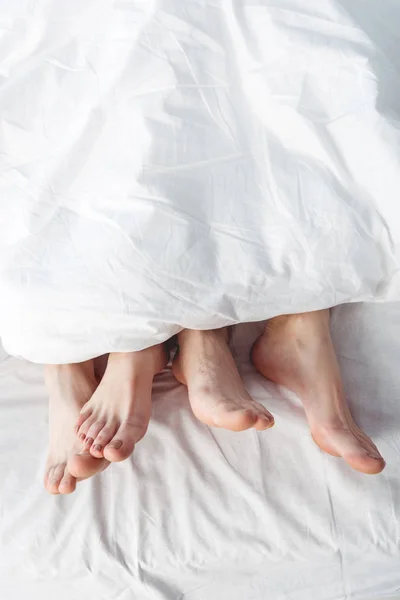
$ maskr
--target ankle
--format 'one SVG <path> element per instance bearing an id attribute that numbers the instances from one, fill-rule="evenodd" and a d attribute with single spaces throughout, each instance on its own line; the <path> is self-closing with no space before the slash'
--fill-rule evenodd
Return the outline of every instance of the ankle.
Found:
<path id="1" fill-rule="evenodd" d="M 210 330 L 192 330 L 186 329 L 178 334 L 178 342 L 180 346 L 189 342 L 190 343 L 201 341 L 217 340 L 227 342 L 229 338 L 228 327 L 223 327 L 225 328 Z"/>
<path id="2" fill-rule="evenodd" d="M 282 315 L 267 321 L 266 332 L 276 332 L 282 335 L 294 336 L 302 338 L 303 337 L 313 335 L 317 332 L 325 331 L 329 333 L 330 315 L 329 310 L 324 310 L 322 311 L 315 311 L 307 313 L 302 313 L 290 315 Z"/>
<path id="3" fill-rule="evenodd" d="M 44 368 L 46 377 L 59 377 L 63 375 L 72 375 L 79 372 L 86 372 L 90 375 L 94 370 L 94 365 L 93 360 L 83 362 L 79 363 L 59 364 L 46 364 Z"/>

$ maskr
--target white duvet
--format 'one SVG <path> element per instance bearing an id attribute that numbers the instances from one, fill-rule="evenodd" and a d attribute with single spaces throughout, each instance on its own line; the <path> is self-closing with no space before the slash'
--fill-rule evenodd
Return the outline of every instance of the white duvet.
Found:
<path id="1" fill-rule="evenodd" d="M 40 363 L 77 361 L 111 351 L 137 350 L 168 338 L 183 327 L 208 328 L 268 318 L 277 314 L 317 309 L 354 301 L 400 300 L 400 4 L 399 0 L 56 0 L 0 0 L 0 335 L 8 352 Z"/>

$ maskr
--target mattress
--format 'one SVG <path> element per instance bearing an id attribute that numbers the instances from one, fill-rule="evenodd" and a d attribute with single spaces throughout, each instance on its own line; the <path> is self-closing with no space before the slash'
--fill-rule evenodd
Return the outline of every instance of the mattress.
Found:
<path id="1" fill-rule="evenodd" d="M 9 353 L 36 362 L 76 362 L 108 352 L 139 350 L 165 340 L 182 328 L 205 329 L 265 319 L 281 314 L 321 309 L 347 302 L 400 300 L 400 220 L 399 216 L 400 162 L 400 2 L 394 0 L 71 0 L 0 0 L 0 335 Z"/>
<path id="2" fill-rule="evenodd" d="M 334 309 L 332 323 L 334 339 L 343 372 L 347 394 L 356 420 L 375 441 L 388 463 L 380 476 L 366 476 L 353 471 L 342 461 L 322 453 L 311 441 L 302 407 L 297 397 L 263 379 L 249 363 L 249 349 L 263 324 L 239 325 L 234 329 L 232 348 L 249 392 L 275 414 L 277 424 L 271 431 L 234 433 L 207 427 L 192 417 L 185 388 L 176 383 L 168 367 L 155 381 L 152 419 L 148 433 L 127 462 L 114 465 L 91 481 L 81 483 L 71 497 L 48 497 L 42 485 L 47 439 L 46 395 L 40 366 L 2 355 L 0 373 L 0 597 L 5 600 L 85 600 L 89 597 L 104 600 L 357 600 L 393 598 L 400 590 L 400 304 L 370 305 L 353 304 Z"/>

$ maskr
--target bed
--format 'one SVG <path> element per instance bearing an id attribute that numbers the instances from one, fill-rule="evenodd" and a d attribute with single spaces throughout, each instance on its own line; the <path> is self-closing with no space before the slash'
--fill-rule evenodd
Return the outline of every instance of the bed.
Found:
<path id="1" fill-rule="evenodd" d="M 185 388 L 175 382 L 168 367 L 155 381 L 151 428 L 129 461 L 114 465 L 91 481 L 82 483 L 71 497 L 49 497 L 41 486 L 47 439 L 47 409 L 41 367 L 1 353 L 0 374 L 0 597 L 5 600 L 85 600 L 89 597 L 104 600 L 357 600 L 397 598 L 400 589 L 400 303 L 380 305 L 354 304 L 333 310 L 332 328 L 351 406 L 358 423 L 372 436 L 388 462 L 382 475 L 370 477 L 351 471 L 342 461 L 323 454 L 311 441 L 301 404 L 296 396 L 265 381 L 248 361 L 249 348 L 263 324 L 238 325 L 233 332 L 232 347 L 249 392 L 271 410 L 277 419 L 275 429 L 261 433 L 250 431 L 237 434 L 204 426 L 191 415 Z"/>

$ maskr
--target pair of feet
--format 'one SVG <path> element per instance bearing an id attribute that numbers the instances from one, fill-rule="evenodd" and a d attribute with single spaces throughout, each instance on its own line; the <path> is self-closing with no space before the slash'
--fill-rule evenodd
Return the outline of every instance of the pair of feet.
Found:
<path id="1" fill-rule="evenodd" d="M 46 381 L 50 398 L 50 449 L 45 478 L 45 488 L 53 494 L 74 492 L 77 482 L 86 479 L 103 470 L 112 462 L 119 462 L 129 457 L 146 432 L 151 414 L 151 395 L 153 378 L 167 365 L 167 355 L 164 345 L 159 345 L 140 352 L 110 355 L 105 372 L 100 382 L 96 376 L 94 362 L 46 367 Z M 256 369 L 267 378 L 293 391 L 302 399 L 314 440 L 322 450 L 334 456 L 342 457 L 354 468 L 364 473 L 375 474 L 383 470 L 385 463 L 375 445 L 353 422 L 345 397 L 339 369 L 330 334 L 329 310 L 299 315 L 279 317 L 269 322 L 264 332 L 252 349 L 252 359 Z M 185 330 L 179 336 L 179 352 L 173 364 L 175 378 L 188 387 L 189 400 L 195 416 L 208 425 L 238 431 L 254 428 L 258 430 L 268 429 L 275 423 L 272 415 L 249 396 L 244 387 L 229 348 L 227 330 L 218 330 L 206 332 Z"/>

